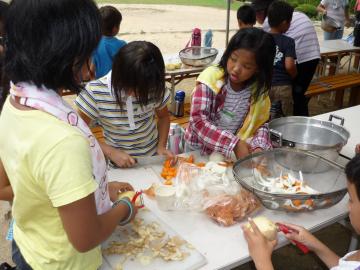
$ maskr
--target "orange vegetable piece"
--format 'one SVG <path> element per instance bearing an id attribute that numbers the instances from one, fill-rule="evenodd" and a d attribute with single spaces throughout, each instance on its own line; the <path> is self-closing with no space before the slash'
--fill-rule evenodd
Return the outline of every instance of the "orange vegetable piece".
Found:
<path id="1" fill-rule="evenodd" d="M 199 162 L 195 164 L 196 166 L 201 167 L 205 167 L 205 163 L 203 162 Z"/>
<path id="2" fill-rule="evenodd" d="M 167 180 L 163 182 L 165 183 L 163 184 L 168 185 L 172 185 L 173 184 L 171 180 Z"/>
<path id="3" fill-rule="evenodd" d="M 195 156 L 191 155 L 187 158 L 186 162 L 190 163 L 194 163 L 194 157 Z"/>
<path id="4" fill-rule="evenodd" d="M 294 206 L 298 207 L 299 206 L 302 204 L 301 201 L 302 200 L 293 200 L 292 202 Z"/>
<path id="5" fill-rule="evenodd" d="M 164 162 L 163 167 L 166 168 L 170 168 L 171 166 L 171 161 L 172 160 L 168 159 Z"/>
<path id="6" fill-rule="evenodd" d="M 309 199 L 305 201 L 305 205 L 310 206 L 308 207 L 312 207 L 314 205 L 314 201 L 311 199 Z"/>

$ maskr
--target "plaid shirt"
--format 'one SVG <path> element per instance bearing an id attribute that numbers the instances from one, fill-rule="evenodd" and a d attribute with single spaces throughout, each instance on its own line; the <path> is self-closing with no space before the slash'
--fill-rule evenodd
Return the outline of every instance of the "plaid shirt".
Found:
<path id="1" fill-rule="evenodd" d="M 204 84 L 199 83 L 196 87 L 192 97 L 191 109 L 189 125 L 185 133 L 185 141 L 193 147 L 201 149 L 202 154 L 210 154 L 213 152 L 219 152 L 228 157 L 230 157 L 234 148 L 240 139 L 234 134 L 226 130 L 219 129 L 215 124 L 220 118 L 220 112 L 224 105 L 226 93 L 226 88 L 224 85 L 221 90 L 217 95 L 209 88 Z M 269 137 L 267 125 L 265 124 L 259 128 L 251 139 L 249 143 L 252 150 L 259 148 L 266 150 L 272 147 Z M 250 100 L 246 101 L 243 101 L 248 103 L 246 115 L 250 108 Z"/>

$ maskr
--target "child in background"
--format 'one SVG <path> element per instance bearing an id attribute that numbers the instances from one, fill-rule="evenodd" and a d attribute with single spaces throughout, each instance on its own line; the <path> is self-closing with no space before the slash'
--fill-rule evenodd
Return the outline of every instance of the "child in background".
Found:
<path id="1" fill-rule="evenodd" d="M 123 46 L 115 57 L 112 71 L 103 78 L 89 83 L 84 91 L 80 93 L 75 102 L 78 107 L 83 118 L 87 123 L 94 119 L 101 125 L 104 131 L 105 143 L 100 143 L 104 153 L 115 166 L 122 167 L 131 167 L 135 165 L 135 157 L 139 156 L 166 155 L 173 158 L 172 153 L 166 149 L 170 121 L 167 104 L 170 97 L 169 92 L 165 87 L 165 66 L 160 50 L 154 44 L 144 41 L 136 41 Z M 155 118 L 157 116 L 157 124 Z"/>
<path id="2" fill-rule="evenodd" d="M 273 118 L 292 115 L 293 107 L 292 100 L 292 80 L 297 76 L 296 62 L 295 41 L 291 38 L 283 34 L 289 29 L 292 18 L 293 11 L 293 7 L 284 1 L 274 1 L 270 6 L 268 10 L 268 20 L 270 27 L 270 32 L 273 36 L 276 44 L 276 53 L 274 63 L 274 67 L 270 97 L 272 104 L 271 114 Z"/>
<path id="3" fill-rule="evenodd" d="M 291 228 L 294 232 L 285 235 L 290 241 L 295 240 L 307 246 L 311 250 L 326 264 L 329 269 L 336 270 L 353 270 L 360 269 L 360 250 L 354 251 L 347 254 L 341 258 L 332 251 L 308 231 L 302 227 L 285 223 L 284 224 Z M 356 155 L 346 166 L 345 171 L 347 178 L 347 184 L 349 196 L 348 208 L 350 221 L 356 233 L 360 234 L 360 155 Z M 271 254 L 276 244 L 276 240 L 271 242 L 266 240 L 264 236 L 260 232 L 253 221 L 250 222 L 254 232 L 244 227 L 243 228 L 245 239 L 247 239 L 249 251 L 257 269 L 274 269 L 271 260 Z"/>
<path id="4" fill-rule="evenodd" d="M 0 197 L 5 200 L 13 200 L 12 211 L 14 221 L 14 240 L 12 244 L 12 257 L 18 269 L 98 269 L 102 264 L 102 260 L 100 244 L 108 238 L 119 224 L 123 225 L 131 221 L 136 214 L 136 207 L 128 200 L 118 198 L 118 191 L 133 189 L 128 183 L 108 182 L 106 161 L 100 147 L 87 126 L 70 106 L 59 95 L 64 88 L 78 93 L 81 88 L 80 73 L 101 38 L 99 10 L 93 0 L 44 0 L 40 1 L 12 0 L 6 17 L 5 34 L 8 40 L 5 58 L 5 72 L 11 81 L 10 96 L 7 98 L 0 116 L 0 186 Z"/>
<path id="5" fill-rule="evenodd" d="M 242 5 L 237 11 L 237 17 L 239 29 L 245 28 L 252 27 L 255 25 L 256 21 L 256 14 L 254 9 L 249 5 Z"/>
<path id="6" fill-rule="evenodd" d="M 209 154 L 213 152 L 218 152 L 229 158 L 233 151 L 238 159 L 254 151 L 271 148 L 271 143 L 268 136 L 268 129 L 265 124 L 269 120 L 270 104 L 268 94 L 271 84 L 271 79 L 275 50 L 275 44 L 271 35 L 257 28 L 245 28 L 237 32 L 230 41 L 223 55 L 219 65 L 209 67 L 202 72 L 197 79 L 197 85 L 193 92 L 189 125 L 185 134 L 186 150 L 193 150 L 200 149 L 202 153 Z M 250 144 L 246 143 L 250 139 Z"/>
<path id="7" fill-rule="evenodd" d="M 112 6 L 104 6 L 100 8 L 100 12 L 102 21 L 102 37 L 92 57 L 92 61 L 91 70 L 92 74 L 95 74 L 96 79 L 100 78 L 104 76 L 111 70 L 112 66 L 113 59 L 116 54 L 126 43 L 125 41 L 117 39 L 116 36 L 119 32 L 122 19 L 122 16 L 119 10 Z"/>

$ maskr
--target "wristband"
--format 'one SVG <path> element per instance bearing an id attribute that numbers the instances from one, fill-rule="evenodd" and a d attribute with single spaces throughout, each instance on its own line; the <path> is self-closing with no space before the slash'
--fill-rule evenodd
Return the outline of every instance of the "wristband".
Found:
<path id="1" fill-rule="evenodd" d="M 127 205 L 130 211 L 130 212 L 126 219 L 122 221 L 121 220 L 118 224 L 122 226 L 127 224 L 131 220 L 133 212 L 133 207 L 131 203 L 127 200 L 123 198 L 120 199 L 114 202 L 113 206 L 111 207 L 113 208 L 117 206 L 119 204 L 123 204 Z"/>

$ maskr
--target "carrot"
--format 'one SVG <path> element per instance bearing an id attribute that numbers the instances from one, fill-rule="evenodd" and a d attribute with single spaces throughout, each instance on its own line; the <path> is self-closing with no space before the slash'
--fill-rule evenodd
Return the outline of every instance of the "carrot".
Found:
<path id="1" fill-rule="evenodd" d="M 298 207 L 299 206 L 302 204 L 301 200 L 293 200 L 292 202 L 294 206 Z"/>

